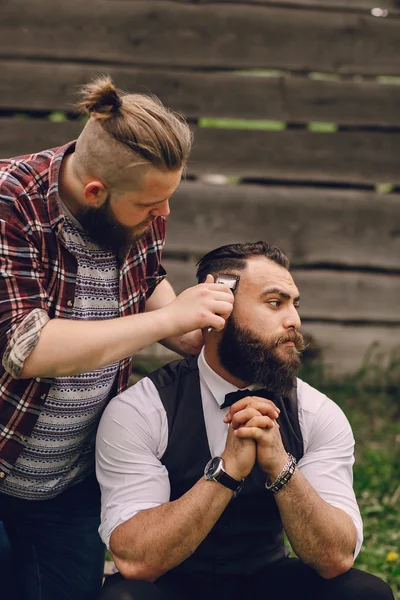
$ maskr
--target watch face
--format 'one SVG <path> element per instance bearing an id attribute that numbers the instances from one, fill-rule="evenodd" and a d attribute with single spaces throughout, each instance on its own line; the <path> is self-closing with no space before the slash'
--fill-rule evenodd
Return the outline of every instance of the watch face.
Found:
<path id="1" fill-rule="evenodd" d="M 213 457 L 207 464 L 205 468 L 204 474 L 207 479 L 214 479 L 218 477 L 222 472 L 223 471 L 222 466 L 222 459 L 219 457 Z"/>

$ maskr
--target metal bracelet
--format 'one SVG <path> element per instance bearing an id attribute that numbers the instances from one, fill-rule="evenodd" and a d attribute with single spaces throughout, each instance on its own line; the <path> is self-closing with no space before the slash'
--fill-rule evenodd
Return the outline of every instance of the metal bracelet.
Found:
<path id="1" fill-rule="evenodd" d="M 265 487 L 265 488 L 275 494 L 285 487 L 294 473 L 296 469 L 297 462 L 294 456 L 288 453 L 288 460 L 285 464 L 278 476 L 272 484 L 268 478 Z"/>

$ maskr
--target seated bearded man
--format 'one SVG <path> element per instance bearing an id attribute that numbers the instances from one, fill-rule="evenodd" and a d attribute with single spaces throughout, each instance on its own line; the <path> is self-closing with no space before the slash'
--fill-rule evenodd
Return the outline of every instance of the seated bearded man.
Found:
<path id="1" fill-rule="evenodd" d="M 225 246 L 207 254 L 198 264 L 198 281 L 204 281 L 208 274 L 230 276 L 238 280 L 233 311 L 223 331 L 204 330 L 205 345 L 200 356 L 177 361 L 157 370 L 114 399 L 105 410 L 97 436 L 97 474 L 102 492 L 102 512 L 101 537 L 109 546 L 119 573 L 108 578 L 101 599 L 238 599 L 257 598 L 339 600 L 387 600 L 394 598 L 388 585 L 376 577 L 351 567 L 362 543 L 362 524 L 352 485 L 352 473 L 354 441 L 350 426 L 339 406 L 296 376 L 304 343 L 299 331 L 299 292 L 291 276 L 287 257 L 278 248 L 262 242 Z M 298 558 L 290 558 L 284 543 L 285 532 Z"/>

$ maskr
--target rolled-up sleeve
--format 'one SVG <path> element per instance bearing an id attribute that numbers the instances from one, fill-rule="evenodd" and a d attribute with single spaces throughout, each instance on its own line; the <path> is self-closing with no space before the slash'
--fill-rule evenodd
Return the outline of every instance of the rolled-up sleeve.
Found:
<path id="1" fill-rule="evenodd" d="M 154 384 L 147 377 L 112 400 L 104 412 L 97 432 L 96 449 L 96 472 L 102 493 L 100 535 L 105 544 L 109 546 L 110 537 L 115 528 L 131 518 L 140 511 L 153 508 L 169 501 L 170 495 L 170 485 L 167 471 L 160 459 L 164 453 L 167 444 L 168 428 L 166 414 Z"/>
<path id="2" fill-rule="evenodd" d="M 9 202 L 12 196 L 8 194 L 4 184 L 0 187 L 0 278 L 2 283 L 0 287 L 0 351 L 3 367 L 15 378 L 19 378 L 25 360 L 38 342 L 41 330 L 49 320 L 48 311 L 48 296 L 44 284 L 46 275 L 42 260 L 41 253 L 35 242 L 35 238 L 30 226 L 25 222 L 22 215 L 11 209 L 5 201 Z"/>
<path id="3" fill-rule="evenodd" d="M 6 347 L 3 356 L 2 362 L 4 369 L 16 379 L 19 378 L 26 359 L 38 343 L 41 331 L 50 319 L 46 311 L 39 309 L 35 309 L 27 314 L 13 334 L 10 341 Z"/>
<path id="4" fill-rule="evenodd" d="M 355 557 L 359 553 L 363 539 L 363 527 L 360 512 L 353 488 L 354 439 L 350 424 L 340 407 L 328 398 L 302 382 L 303 392 L 306 385 L 308 389 L 308 395 L 318 394 L 309 405 L 304 404 L 304 408 L 299 414 L 304 443 L 304 455 L 298 465 L 299 469 L 322 498 L 329 504 L 346 512 L 351 518 L 357 530 L 357 542 L 355 552 Z M 314 407 L 310 411 L 307 406 Z"/>

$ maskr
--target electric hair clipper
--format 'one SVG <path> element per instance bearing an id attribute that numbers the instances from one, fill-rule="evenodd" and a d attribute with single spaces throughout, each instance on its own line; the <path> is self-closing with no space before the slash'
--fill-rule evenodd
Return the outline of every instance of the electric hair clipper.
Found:
<path id="1" fill-rule="evenodd" d="M 223 284 L 230 288 L 233 294 L 235 294 L 240 278 L 240 276 L 231 274 L 218 274 L 215 278 L 215 283 Z M 209 327 L 206 331 L 211 332 L 213 329 L 213 327 Z"/>

